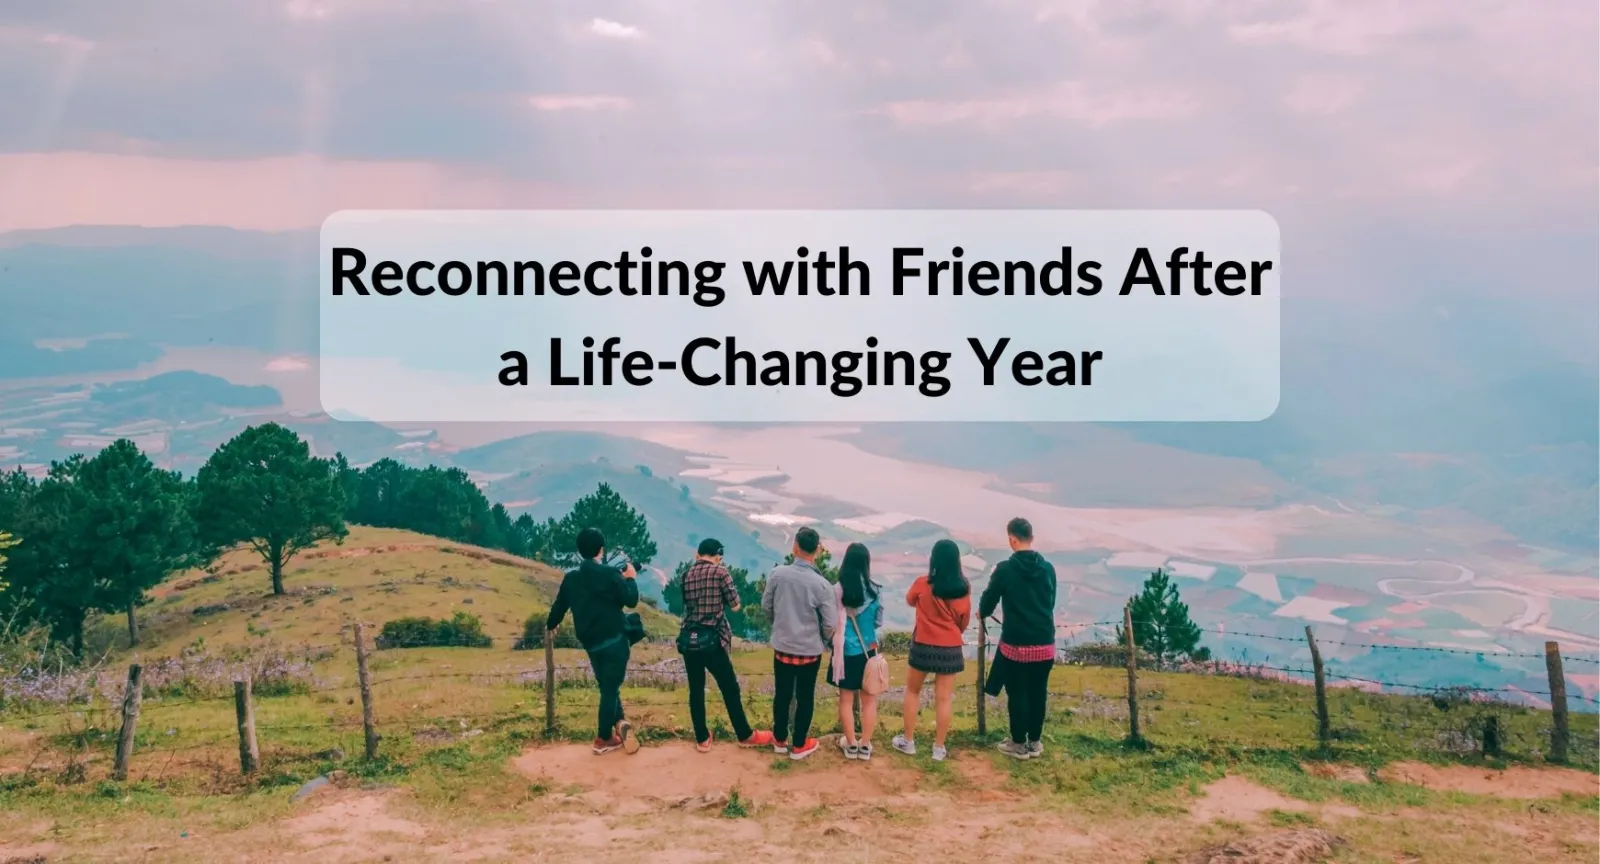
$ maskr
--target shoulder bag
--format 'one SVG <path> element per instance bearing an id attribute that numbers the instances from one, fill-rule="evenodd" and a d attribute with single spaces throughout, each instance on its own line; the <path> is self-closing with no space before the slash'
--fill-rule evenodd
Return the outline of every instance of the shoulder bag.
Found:
<path id="1" fill-rule="evenodd" d="M 862 691 L 871 695 L 878 695 L 889 689 L 889 671 L 886 659 L 876 651 L 868 648 L 857 623 L 855 612 L 847 613 L 858 640 L 867 652 L 867 657 L 862 677 Z"/>

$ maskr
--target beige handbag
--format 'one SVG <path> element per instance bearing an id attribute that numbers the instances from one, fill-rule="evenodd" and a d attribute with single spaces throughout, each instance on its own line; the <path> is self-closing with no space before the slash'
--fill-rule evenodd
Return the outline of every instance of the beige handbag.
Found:
<path id="1" fill-rule="evenodd" d="M 861 688 L 863 692 L 876 696 L 886 691 L 890 685 L 889 670 L 886 659 L 876 651 L 868 648 L 857 622 L 855 613 L 846 613 L 859 641 L 867 652 L 867 659 L 863 671 Z"/>

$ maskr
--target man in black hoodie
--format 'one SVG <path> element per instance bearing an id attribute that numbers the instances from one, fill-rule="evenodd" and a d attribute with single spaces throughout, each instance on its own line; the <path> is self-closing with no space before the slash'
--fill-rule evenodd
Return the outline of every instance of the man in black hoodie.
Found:
<path id="1" fill-rule="evenodd" d="M 995 673 L 1003 678 L 1008 702 L 1010 738 L 999 746 L 1000 751 L 1019 760 L 1043 755 L 1041 738 L 1050 675 L 1056 655 L 1055 630 L 1056 575 L 1052 565 L 1031 548 L 1034 533 L 1031 524 L 1021 517 L 1010 520 L 1006 529 L 1013 556 L 997 565 L 979 601 L 980 622 L 1000 607 L 1004 616 Z"/>
<path id="2" fill-rule="evenodd" d="M 600 694 L 597 733 L 593 747 L 597 755 L 621 748 L 630 754 L 637 752 L 639 745 L 633 729 L 624 717 L 620 694 L 631 651 L 631 644 L 624 630 L 624 607 L 635 607 L 639 599 L 635 570 L 631 562 L 622 570 L 602 563 L 605 541 L 599 529 L 589 527 L 580 531 L 576 539 L 577 550 L 582 560 L 578 568 L 565 574 L 548 616 L 546 639 L 553 640 L 556 629 L 571 609 L 577 638 L 587 652 Z"/>

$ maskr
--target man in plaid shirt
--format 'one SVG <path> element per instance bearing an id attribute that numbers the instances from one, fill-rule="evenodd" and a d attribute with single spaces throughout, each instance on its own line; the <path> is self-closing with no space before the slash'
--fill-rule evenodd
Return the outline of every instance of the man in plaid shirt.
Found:
<path id="1" fill-rule="evenodd" d="M 716 649 L 684 655 L 689 691 L 690 710 L 699 752 L 709 752 L 711 745 L 711 734 L 706 723 L 705 696 L 705 675 L 709 671 L 719 687 L 738 741 L 743 746 L 762 746 L 772 744 L 771 732 L 752 730 L 745 715 L 739 683 L 731 662 L 732 635 L 726 612 L 740 610 L 740 601 L 730 573 L 722 563 L 724 547 L 718 540 L 707 538 L 700 543 L 695 561 L 681 579 L 685 625 L 696 624 L 718 631 L 720 645 Z"/>

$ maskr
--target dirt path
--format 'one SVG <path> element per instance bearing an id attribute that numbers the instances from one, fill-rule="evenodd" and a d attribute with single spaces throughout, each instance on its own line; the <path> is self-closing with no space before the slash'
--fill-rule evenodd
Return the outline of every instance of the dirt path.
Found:
<path id="1" fill-rule="evenodd" d="M 883 754 L 866 763 L 845 761 L 829 739 L 826 749 L 801 764 L 724 744 L 707 756 L 680 742 L 647 747 L 635 755 L 595 756 L 580 744 L 530 748 L 512 759 L 506 770 L 527 783 L 525 797 L 496 807 L 423 805 L 406 789 L 342 788 L 337 782 L 270 819 L 236 830 L 142 835 L 137 825 L 96 828 L 92 847 L 47 823 L 0 826 L 0 863 L 22 855 L 54 861 L 69 850 L 85 860 L 332 863 L 429 861 L 630 862 L 803 862 L 979 860 L 989 862 L 1277 861 L 1281 858 L 1238 858 L 1239 848 L 1328 848 L 1327 837 L 1372 860 L 1389 860 L 1415 842 L 1414 829 L 1426 830 L 1430 855 L 1467 864 L 1508 860 L 1537 847 L 1543 861 L 1592 861 L 1597 845 L 1590 812 L 1495 804 L 1502 797 L 1558 799 L 1564 794 L 1594 795 L 1600 788 L 1594 774 L 1566 770 L 1443 768 L 1405 764 L 1383 771 L 1377 780 L 1485 796 L 1472 813 L 1458 809 L 1367 811 L 1333 800 L 1315 803 L 1294 799 L 1238 775 L 1213 781 L 1176 809 L 1137 808 L 1094 816 L 1011 775 L 1010 764 L 991 752 L 960 752 L 942 766 Z M 1352 769 L 1334 772 L 1351 783 L 1367 782 L 1366 775 Z"/>

